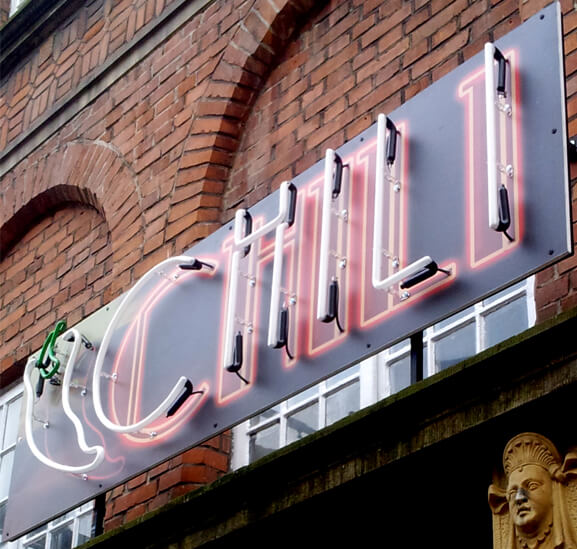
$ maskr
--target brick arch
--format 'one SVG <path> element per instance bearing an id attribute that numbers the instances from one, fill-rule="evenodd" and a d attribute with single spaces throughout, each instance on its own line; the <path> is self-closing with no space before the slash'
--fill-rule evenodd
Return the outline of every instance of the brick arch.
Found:
<path id="1" fill-rule="evenodd" d="M 58 209 L 67 203 L 79 203 L 99 209 L 97 199 L 90 191 L 82 193 L 80 188 L 68 185 L 57 185 L 49 189 L 41 192 L 30 199 L 9 218 L 0 229 L 0 248 L 3 252 L 1 260 L 30 228 L 53 211 Z"/>
<path id="2" fill-rule="evenodd" d="M 327 0 L 256 0 L 239 25 L 217 63 L 209 80 L 204 83 L 183 151 L 174 185 L 173 196 L 182 195 L 198 197 L 182 218 L 192 229 L 188 238 L 188 246 L 212 232 L 220 226 L 224 191 L 243 130 L 243 124 L 258 93 L 273 65 L 295 32 L 313 10 L 319 10 Z M 187 193 L 176 193 L 185 186 L 190 186 Z"/>
<path id="3" fill-rule="evenodd" d="M 47 213 L 67 203 L 77 203 L 95 208 L 102 216 L 108 225 L 111 236 L 112 256 L 116 283 L 113 293 L 118 293 L 122 284 L 131 283 L 130 268 L 142 258 L 144 238 L 144 225 L 139 190 L 135 173 L 119 151 L 106 142 L 80 139 L 60 145 L 34 164 L 27 166 L 18 176 L 31 184 L 23 186 L 23 195 L 0 229 L 2 245 L 9 246 L 16 242 L 24 230 Z"/>

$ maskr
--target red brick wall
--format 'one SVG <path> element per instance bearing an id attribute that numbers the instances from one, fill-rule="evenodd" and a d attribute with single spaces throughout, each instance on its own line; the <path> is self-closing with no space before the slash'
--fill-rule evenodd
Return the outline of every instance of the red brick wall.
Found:
<path id="1" fill-rule="evenodd" d="M 123 46 L 132 40 L 137 33 L 169 7 L 173 0 L 131 0 L 115 1 L 95 0 L 87 4 L 66 21 L 26 59 L 22 60 L 0 97 L 0 151 L 12 142 L 55 104 L 64 98 Z"/>
<path id="2" fill-rule="evenodd" d="M 2 228 L 0 240 L 2 251 L 0 270 L 5 276 L 0 291 L 0 366 L 3 378 L 11 379 L 22 370 L 25 357 L 41 347 L 46 334 L 36 327 L 32 328 L 27 323 L 30 313 L 38 323 L 42 315 L 34 309 L 39 305 L 49 305 L 51 314 L 58 319 L 66 318 L 70 327 L 110 301 L 114 290 L 123 280 L 121 275 L 141 257 L 135 258 L 134 248 L 140 246 L 143 238 L 137 199 L 130 172 L 116 153 L 100 143 L 71 142 L 64 147 L 52 150 L 50 154 L 37 160 L 33 158 L 25 160 L 26 169 L 5 176 L 3 182 L 9 183 L 3 192 L 4 204 L 23 200 L 22 188 L 29 188 L 32 196 Z M 81 204 L 100 212 L 102 227 L 96 229 L 86 215 L 78 216 L 74 221 L 70 234 L 53 236 L 54 226 L 46 221 L 54 210 L 70 204 Z M 83 189 L 64 183 L 71 178 L 98 186 L 105 182 L 111 186 L 102 202 L 88 189 Z M 39 219 L 38 236 L 27 254 L 16 261 L 26 231 Z M 47 263 L 41 271 L 34 271 L 41 260 Z M 19 327 L 17 333 L 12 330 L 16 319 Z M 118 284 L 114 281 L 117 274 L 120 278 Z M 34 275 L 32 280 L 27 276 L 29 272 Z M 42 284 L 28 285 L 45 280 Z"/>
<path id="3" fill-rule="evenodd" d="M 1 26 L 7 21 L 9 17 L 10 5 L 10 0 L 0 0 L 0 26 Z"/>
<path id="4" fill-rule="evenodd" d="M 497 0 L 218 0 L 185 23 L 101 93 L 82 102 L 76 114 L 56 125 L 56 106 L 89 80 L 121 47 L 140 47 L 138 30 L 154 23 L 176 0 L 93 0 L 68 20 L 2 81 L 0 88 L 0 151 L 20 141 L 22 148 L 31 143 L 33 126 L 43 121 L 51 128 L 0 180 L 0 387 L 21 374 L 25 357 L 41 345 L 44 335 L 56 320 L 66 316 L 70 326 L 127 289 L 152 266 L 170 255 L 178 254 L 231 218 L 238 204 L 251 205 L 322 157 L 325 147 L 338 147 L 374 122 L 378 113 L 390 111 L 482 49 L 484 41 L 503 35 L 549 2 Z M 107 527 L 114 527 L 226 472 L 231 440 L 227 434 L 160 466 L 107 494 Z M 574 258 L 540 274 L 536 293 L 540 320 L 574 305 Z M 571 1 L 563 0 L 570 136 L 577 133 L 577 14 Z"/>
<path id="5" fill-rule="evenodd" d="M 1 315 L 0 326 L 3 360 L 21 359 L 42 346 L 47 334 L 59 319 L 66 318 L 70 327 L 104 304 L 102 289 L 108 284 L 111 271 L 109 232 L 105 221 L 96 210 L 76 204 L 70 204 L 52 213 L 48 212 L 37 224 L 28 225 L 28 229 L 11 249 L 7 250 L 0 265 L 0 305 Z M 104 258 L 96 265 L 96 258 L 100 256 Z"/>
<path id="6" fill-rule="evenodd" d="M 229 470 L 229 458 L 231 447 L 231 436 L 229 432 L 190 450 L 136 477 L 127 483 L 116 488 L 107 494 L 106 501 L 105 530 L 109 530 L 119 526 L 145 513 L 156 509 L 177 497 L 216 480 Z"/>

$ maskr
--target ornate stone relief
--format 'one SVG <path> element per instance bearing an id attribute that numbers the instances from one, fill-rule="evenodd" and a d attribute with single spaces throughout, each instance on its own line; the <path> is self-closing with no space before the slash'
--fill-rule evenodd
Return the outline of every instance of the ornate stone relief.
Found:
<path id="1" fill-rule="evenodd" d="M 569 451 L 563 460 L 552 442 L 545 437 L 535 433 L 522 433 L 511 439 L 506 446 L 503 455 L 503 467 L 505 475 L 504 485 L 500 486 L 495 483 L 489 487 L 489 502 L 493 515 L 493 529 L 494 549 L 577 549 L 577 451 Z"/>

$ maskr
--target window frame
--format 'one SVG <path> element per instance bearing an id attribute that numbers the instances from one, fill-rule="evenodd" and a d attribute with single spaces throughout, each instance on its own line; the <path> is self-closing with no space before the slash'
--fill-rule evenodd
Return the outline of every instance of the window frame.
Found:
<path id="1" fill-rule="evenodd" d="M 80 529 L 80 520 L 90 514 L 91 522 L 89 540 L 94 534 L 94 501 L 90 501 L 53 520 L 34 531 L 18 539 L 16 543 L 15 549 L 32 549 L 32 544 L 44 539 L 43 549 L 53 549 L 52 542 L 54 534 L 64 526 L 72 525 L 72 532 L 71 549 L 87 541 L 85 540 L 79 542 L 77 537 L 81 534 Z M 41 549 L 39 545 L 37 549 Z"/>
<path id="2" fill-rule="evenodd" d="M 22 406 L 23 396 L 23 388 L 22 384 L 16 384 L 0 392 L 0 464 L 5 456 L 10 452 L 14 452 L 18 441 L 18 436 L 16 436 L 14 442 L 4 447 L 4 440 L 6 432 L 8 407 L 21 399 L 20 406 Z M 17 543 L 2 542 L 0 537 L 0 549 L 17 548 Z M 4 506 L 9 499 L 9 490 L 10 486 L 8 484 L 8 495 L 4 497 L 0 497 L 0 506 Z"/>

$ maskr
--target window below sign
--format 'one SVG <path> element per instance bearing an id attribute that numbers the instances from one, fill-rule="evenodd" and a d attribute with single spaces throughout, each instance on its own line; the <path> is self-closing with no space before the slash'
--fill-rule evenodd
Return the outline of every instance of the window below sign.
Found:
<path id="1" fill-rule="evenodd" d="M 93 528 L 94 502 L 88 502 L 25 536 L 13 542 L 0 542 L 0 549 L 70 549 L 84 543 L 93 536 Z M 17 438 L 23 391 L 22 384 L 0 394 L 0 541 L 3 528 L 6 505 L 8 501 L 11 475 Z"/>
<path id="2" fill-rule="evenodd" d="M 2 534 L 7 501 L 8 502 L 11 475 L 17 438 L 20 413 L 22 401 L 22 387 L 18 386 L 7 391 L 2 395 L 0 395 L 0 540 Z M 0 541 L 0 549 L 15 549 L 18 547 L 17 543 L 3 543 Z"/>
<path id="3" fill-rule="evenodd" d="M 13 545 L 18 549 L 70 549 L 86 542 L 93 536 L 93 510 L 94 506 L 93 502 L 89 502 L 52 521 L 18 540 Z"/>
<path id="4" fill-rule="evenodd" d="M 241 467 L 336 421 L 401 390 L 410 384 L 410 343 L 407 339 L 293 397 L 254 417 L 235 428 L 232 461 L 233 468 Z M 424 361 L 424 376 L 430 376 L 533 326 L 536 318 L 534 295 L 534 277 L 530 277 L 493 296 L 466 309 L 425 330 L 423 335 Z"/>

